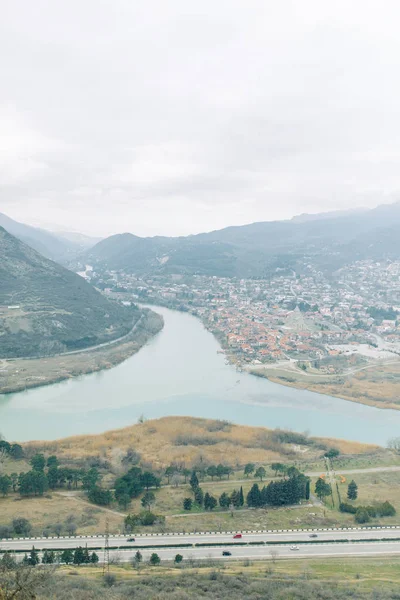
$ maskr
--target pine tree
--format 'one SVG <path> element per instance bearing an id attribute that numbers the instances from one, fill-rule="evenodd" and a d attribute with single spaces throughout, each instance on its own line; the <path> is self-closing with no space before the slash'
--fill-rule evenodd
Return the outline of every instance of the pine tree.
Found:
<path id="1" fill-rule="evenodd" d="M 86 544 L 85 550 L 84 548 L 83 553 L 83 561 L 86 565 L 87 564 L 90 562 L 90 557 L 88 549 Z"/>
<path id="2" fill-rule="evenodd" d="M 240 506 L 240 492 L 236 491 L 238 490 L 233 490 L 230 497 L 230 503 L 237 508 Z"/>
<path id="3" fill-rule="evenodd" d="M 39 554 L 37 550 L 36 550 L 34 546 L 32 546 L 32 550 L 30 552 L 28 560 L 28 564 L 31 566 L 36 566 L 39 562 Z"/>
<path id="4" fill-rule="evenodd" d="M 228 508 L 230 504 L 230 500 L 228 494 L 225 492 L 223 492 L 219 498 L 219 504 L 221 508 Z"/>
<path id="5" fill-rule="evenodd" d="M 193 491 L 195 491 L 199 486 L 199 481 L 195 471 L 193 471 L 190 480 L 190 485 Z"/>
<path id="6" fill-rule="evenodd" d="M 183 506 L 184 510 L 190 511 L 192 508 L 192 506 L 193 502 L 191 498 L 185 498 L 183 502 Z"/>
<path id="7" fill-rule="evenodd" d="M 240 491 L 239 506 L 243 506 L 244 504 L 244 498 L 243 489 L 241 485 Z"/>
<path id="8" fill-rule="evenodd" d="M 203 506 L 204 499 L 204 495 L 202 489 L 199 487 L 194 490 L 195 501 L 199 506 Z"/>
<path id="9" fill-rule="evenodd" d="M 67 564 L 69 564 L 73 562 L 73 553 L 72 549 L 66 549 L 61 553 L 60 560 L 61 562 Z"/>
<path id="10" fill-rule="evenodd" d="M 149 561 L 152 566 L 156 566 L 156 565 L 160 564 L 161 561 L 159 555 L 155 553 L 154 552 L 151 556 Z"/>
<path id="11" fill-rule="evenodd" d="M 85 562 L 85 558 L 84 551 L 82 547 L 77 547 L 74 552 L 73 559 L 73 563 L 79 566 L 81 564 Z"/>
<path id="12" fill-rule="evenodd" d="M 354 480 L 352 480 L 348 486 L 347 494 L 347 498 L 350 500 L 356 500 L 358 496 L 358 487 Z"/>
<path id="13" fill-rule="evenodd" d="M 331 493 L 331 486 L 327 483 L 325 482 L 323 478 L 318 478 L 318 479 L 315 485 L 315 492 L 320 500 L 324 497 L 329 496 Z"/>
<path id="14" fill-rule="evenodd" d="M 54 551 L 45 549 L 43 553 L 42 559 L 42 563 L 45 564 L 53 564 L 55 561 L 55 555 Z"/>
<path id="15" fill-rule="evenodd" d="M 254 484 L 250 490 L 247 496 L 247 505 L 250 507 L 259 507 L 261 504 L 261 495 L 258 484 Z"/>

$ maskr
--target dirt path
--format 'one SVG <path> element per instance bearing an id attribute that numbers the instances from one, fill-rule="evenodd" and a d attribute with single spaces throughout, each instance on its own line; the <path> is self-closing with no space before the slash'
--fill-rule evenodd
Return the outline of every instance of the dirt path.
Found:
<path id="1" fill-rule="evenodd" d="M 124 513 L 110 509 L 97 505 L 91 503 L 78 496 L 74 495 L 74 492 L 54 492 L 55 494 L 64 498 L 67 498 L 86 505 L 92 508 L 96 508 L 104 512 L 110 513 L 122 517 L 128 516 L 127 513 Z"/>

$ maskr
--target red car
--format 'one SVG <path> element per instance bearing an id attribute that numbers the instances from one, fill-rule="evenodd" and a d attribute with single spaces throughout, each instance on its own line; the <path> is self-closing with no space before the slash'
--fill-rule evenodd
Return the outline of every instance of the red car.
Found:
<path id="1" fill-rule="evenodd" d="M 242 534 L 240 533 L 238 533 L 234 535 L 233 538 L 234 539 L 240 539 L 242 538 Z"/>

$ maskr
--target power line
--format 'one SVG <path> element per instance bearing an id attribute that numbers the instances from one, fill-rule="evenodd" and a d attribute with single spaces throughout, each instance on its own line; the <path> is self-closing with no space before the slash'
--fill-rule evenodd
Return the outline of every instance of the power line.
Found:
<path id="1" fill-rule="evenodd" d="M 109 520 L 107 515 L 106 519 L 105 532 L 104 558 L 103 563 L 103 577 L 107 572 L 107 576 L 109 574 L 110 566 L 110 558 L 109 537 Z"/>

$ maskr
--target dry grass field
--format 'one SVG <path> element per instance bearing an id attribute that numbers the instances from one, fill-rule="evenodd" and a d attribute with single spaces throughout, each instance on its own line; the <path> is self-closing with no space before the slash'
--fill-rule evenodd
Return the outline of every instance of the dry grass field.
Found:
<path id="1" fill-rule="evenodd" d="M 333 462 L 336 472 L 347 469 L 400 465 L 399 455 L 379 447 L 340 440 L 299 438 L 302 443 L 282 442 L 273 430 L 235 425 L 225 422 L 185 417 L 166 417 L 98 435 L 73 437 L 51 442 L 29 442 L 23 445 L 27 459 L 20 461 L 6 461 L 2 466 L 4 472 L 9 473 L 29 470 L 29 457 L 38 452 L 57 455 L 61 465 L 87 468 L 94 464 L 98 465 L 104 487 L 113 487 L 115 478 L 130 467 L 122 462 L 128 451 L 134 451 L 142 466 L 152 468 L 162 476 L 166 467 L 172 463 L 189 468 L 201 464 L 205 465 L 221 463 L 234 468 L 230 478 L 212 480 L 208 477 L 200 483 L 204 490 L 217 497 L 223 492 L 230 493 L 242 485 L 245 496 L 256 479 L 244 476 L 243 467 L 248 461 L 266 467 L 266 480 L 276 477 L 270 466 L 273 461 L 295 465 L 304 472 L 322 473 L 326 470 L 323 458 L 324 448 L 337 447 L 342 454 Z M 351 524 L 355 521 L 352 515 L 341 513 L 328 504 L 284 508 L 252 509 L 205 512 L 201 510 L 188 512 L 183 511 L 183 499 L 191 496 L 191 490 L 182 475 L 169 486 L 164 476 L 162 488 L 155 492 L 156 500 L 152 510 L 166 518 L 165 523 L 152 531 L 235 530 L 314 527 Z M 32 523 L 34 535 L 41 535 L 43 531 L 59 523 L 63 524 L 64 535 L 67 521 L 73 519 L 79 534 L 96 534 L 104 531 L 107 516 L 113 533 L 121 531 L 124 513 L 115 503 L 108 508 L 91 505 L 82 490 L 60 489 L 41 497 L 22 499 L 16 493 L 0 499 L 0 525 L 7 525 L 17 516 L 26 518 Z M 344 500 L 348 482 L 354 477 L 359 487 L 359 504 L 390 500 L 400 515 L 400 472 L 382 472 L 346 475 L 346 484 L 338 484 Z M 126 512 L 138 512 L 142 509 L 140 499 L 134 500 Z M 397 517 L 384 520 L 388 525 L 397 522 Z"/>
<path id="2" fill-rule="evenodd" d="M 277 369 L 268 369 L 262 374 L 273 382 L 301 389 L 306 389 L 320 393 L 338 397 L 376 407 L 400 410 L 400 362 L 394 362 L 389 365 L 373 365 L 369 368 L 347 376 L 327 377 L 308 377 L 294 370 L 289 372 Z"/>
<path id="3" fill-rule="evenodd" d="M 44 590 L 39 591 L 38 599 L 43 600 L 98 600 L 120 600 L 133 597 L 139 600 L 200 600 L 249 598 L 253 600 L 268 598 L 279 600 L 333 600 L 354 598 L 360 600 L 389 600 L 397 598 L 400 581 L 399 559 L 395 557 L 338 559 L 288 560 L 267 556 L 261 561 L 223 561 L 212 559 L 201 561 L 192 560 L 175 567 L 169 562 L 162 562 L 157 568 L 144 563 L 137 570 L 126 564 L 114 564 L 110 566 L 110 587 L 105 586 L 101 568 L 90 566 L 75 568 L 71 566 L 57 569 Z"/>
<path id="4" fill-rule="evenodd" d="M 315 438 L 316 444 L 282 444 L 273 440 L 273 429 L 234 425 L 227 422 L 187 417 L 166 417 L 95 435 L 76 436 L 51 442 L 28 442 L 25 447 L 57 455 L 60 459 L 73 460 L 96 456 L 116 462 L 119 452 L 123 453 L 132 448 L 140 454 L 143 462 L 150 464 L 155 468 L 163 468 L 174 462 L 188 466 L 198 463 L 199 460 L 210 463 L 221 463 L 236 467 L 250 462 L 266 464 L 276 461 L 287 462 L 312 461 L 320 457 L 323 451 L 317 444 L 338 448 L 343 455 L 379 455 L 382 449 L 376 446 L 343 440 Z"/>

